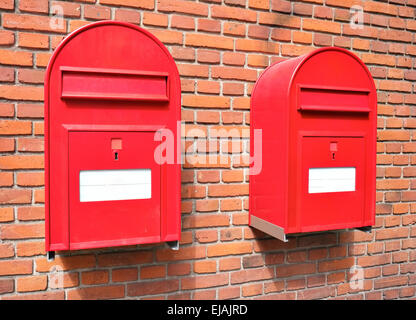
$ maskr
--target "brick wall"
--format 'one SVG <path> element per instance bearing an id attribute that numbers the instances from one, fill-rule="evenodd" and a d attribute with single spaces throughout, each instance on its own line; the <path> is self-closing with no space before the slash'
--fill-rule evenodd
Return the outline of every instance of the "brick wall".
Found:
<path id="1" fill-rule="evenodd" d="M 373 1 L 309 0 L 300 1 L 270 0 L 202 0 L 198 1 L 154 0 L 88 0 L 66 1 L 31 0 L 0 0 L 1 21 L 0 38 L 0 299 L 92 299 L 96 298 L 207 299 L 249 298 L 270 299 L 407 299 L 416 297 L 416 171 L 415 113 L 416 0 Z M 162 244 L 58 253 L 55 261 L 47 261 L 44 249 L 44 203 L 43 80 L 46 66 L 53 51 L 66 34 L 81 26 L 100 19 L 113 19 L 135 23 L 151 31 L 168 47 L 178 66 L 182 83 L 182 119 L 186 122 L 185 137 L 192 138 L 192 129 L 199 129 L 208 134 L 215 129 L 237 129 L 240 133 L 249 128 L 249 99 L 254 83 L 265 67 L 274 62 L 302 54 L 321 46 L 339 46 L 353 51 L 367 64 L 375 80 L 378 91 L 378 132 L 376 225 L 371 233 L 343 230 L 295 237 L 285 244 L 248 227 L 248 136 L 243 138 L 233 153 L 224 152 L 227 141 L 214 139 L 184 142 L 188 151 L 199 156 L 209 153 L 227 159 L 221 165 L 186 162 L 182 172 L 182 240 L 179 252 L 172 251 Z M 364 26 L 360 30 L 350 26 L 350 8 L 359 4 L 364 10 Z M 59 28 L 51 28 L 50 10 L 58 3 L 63 8 L 64 22 Z M 364 279 L 360 288 L 350 284 L 361 272 L 349 273 L 352 266 L 360 266 Z M 61 284 L 57 283 L 55 270 L 63 270 Z"/>

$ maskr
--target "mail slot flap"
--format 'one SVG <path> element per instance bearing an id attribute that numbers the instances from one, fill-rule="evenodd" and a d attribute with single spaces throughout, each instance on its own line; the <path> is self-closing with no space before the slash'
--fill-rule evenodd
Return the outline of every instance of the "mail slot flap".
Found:
<path id="1" fill-rule="evenodd" d="M 61 97 L 64 99 L 82 99 L 105 100 L 117 100 L 136 101 L 140 100 L 157 101 L 169 101 L 168 86 L 168 73 L 127 70 L 98 69 L 65 67 L 61 67 L 62 77 L 62 88 Z"/>
<path id="2" fill-rule="evenodd" d="M 369 95 L 370 91 L 365 89 L 357 89 L 332 87 L 334 88 L 324 87 L 326 88 L 300 85 L 298 91 L 299 95 L 298 100 L 298 110 L 341 112 L 370 112 Z"/>

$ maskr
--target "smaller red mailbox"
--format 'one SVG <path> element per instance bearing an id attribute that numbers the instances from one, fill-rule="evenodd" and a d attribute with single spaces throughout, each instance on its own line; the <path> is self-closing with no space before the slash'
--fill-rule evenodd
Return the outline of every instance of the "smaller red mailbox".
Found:
<path id="1" fill-rule="evenodd" d="M 73 32 L 56 49 L 47 69 L 45 83 L 45 155 L 46 251 L 69 250 L 159 242 L 171 242 L 176 244 L 180 237 L 180 165 L 178 161 L 164 162 L 161 146 L 163 132 L 170 131 L 176 142 L 180 110 L 181 89 L 178 71 L 173 59 L 163 44 L 150 33 L 134 25 L 112 21 L 103 21 L 88 25 Z M 174 153 L 179 151 L 173 144 Z"/>
<path id="2" fill-rule="evenodd" d="M 374 82 L 368 69 L 358 57 L 344 49 L 330 47 L 316 50 L 308 54 L 275 64 L 266 69 L 256 83 L 251 99 L 251 136 L 256 129 L 262 129 L 262 169 L 259 174 L 250 176 L 250 225 L 285 241 L 288 234 L 336 229 L 368 227 L 374 224 L 375 218 L 376 131 L 376 110 L 377 102 Z M 249 149 L 254 150 L 254 138 Z"/>

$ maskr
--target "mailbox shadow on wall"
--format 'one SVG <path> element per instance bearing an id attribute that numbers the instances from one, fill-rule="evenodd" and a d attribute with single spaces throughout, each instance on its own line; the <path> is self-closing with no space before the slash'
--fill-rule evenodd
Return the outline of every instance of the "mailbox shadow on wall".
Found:
<path id="1" fill-rule="evenodd" d="M 178 71 L 173 59 L 162 43 L 148 32 L 134 25 L 112 21 L 103 21 L 84 26 L 71 34 L 59 45 L 50 61 L 45 78 L 45 149 L 46 251 L 70 250 L 160 242 L 178 243 L 180 235 L 180 163 L 163 163 L 157 147 L 160 142 L 159 130 L 168 129 L 176 136 L 177 121 L 180 121 L 180 83 Z"/>
<path id="2" fill-rule="evenodd" d="M 256 83 L 251 99 L 251 135 L 255 129 L 262 129 L 263 145 L 262 170 L 260 174 L 250 176 L 250 225 L 285 242 L 287 234 L 349 228 L 360 228 L 372 226 L 375 221 L 376 138 L 377 97 L 374 82 L 368 69 L 360 59 L 349 51 L 339 48 L 329 47 L 316 50 L 308 54 L 275 64 L 266 69 Z M 254 146 L 250 145 L 250 150 L 254 150 Z"/>

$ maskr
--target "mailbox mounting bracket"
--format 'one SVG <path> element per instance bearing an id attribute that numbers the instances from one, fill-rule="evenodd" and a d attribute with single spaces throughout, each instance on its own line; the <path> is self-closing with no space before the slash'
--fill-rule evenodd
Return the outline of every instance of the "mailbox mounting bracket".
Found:
<path id="1" fill-rule="evenodd" d="M 357 227 L 356 229 L 363 232 L 370 233 L 372 231 L 372 227 L 370 226 L 367 226 L 363 227 Z"/>
<path id="2" fill-rule="evenodd" d="M 47 260 L 49 261 L 53 261 L 55 258 L 55 251 L 48 251 L 47 254 Z"/>
<path id="3" fill-rule="evenodd" d="M 179 250 L 179 241 L 168 241 L 167 244 L 170 248 L 171 249 L 175 251 Z"/>
<path id="4" fill-rule="evenodd" d="M 285 233 L 283 228 L 279 226 L 273 224 L 269 222 L 257 217 L 253 215 L 251 215 L 250 220 L 250 226 L 255 227 L 255 228 L 268 234 L 273 236 L 278 239 L 284 242 L 288 242 L 288 240 Z"/>

